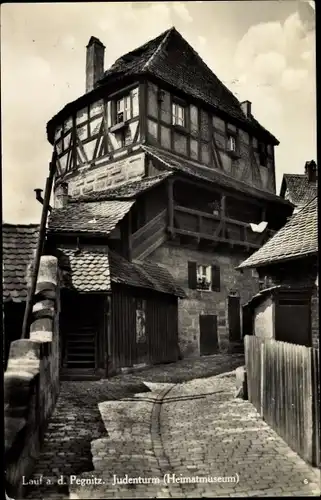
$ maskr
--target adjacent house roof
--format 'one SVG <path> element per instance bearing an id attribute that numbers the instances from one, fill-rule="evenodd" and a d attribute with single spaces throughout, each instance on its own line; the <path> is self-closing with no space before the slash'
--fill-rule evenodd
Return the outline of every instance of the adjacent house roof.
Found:
<path id="1" fill-rule="evenodd" d="M 27 296 L 27 283 L 26 279 L 28 266 L 36 248 L 39 231 L 39 225 L 34 224 L 26 225 L 17 225 L 4 223 L 2 227 L 3 237 L 3 301 L 13 300 L 15 302 L 25 301 Z"/>
<path id="2" fill-rule="evenodd" d="M 255 120 L 253 116 L 247 117 L 242 110 L 239 101 L 233 94 L 208 67 L 197 53 L 180 34 L 177 30 L 173 27 L 141 46 L 117 59 L 113 65 L 107 70 L 95 89 L 90 93 L 85 94 L 75 101 L 64 107 L 47 125 L 49 142 L 53 142 L 54 123 L 61 120 L 77 108 L 101 94 L 100 89 L 113 82 L 122 81 L 127 77 L 133 77 L 146 74 L 154 77 L 211 106 L 233 118 L 259 135 L 267 136 L 272 144 L 278 144 L 278 140 Z"/>
<path id="3" fill-rule="evenodd" d="M 98 201 L 100 202 L 87 203 L 83 202 L 79 203 L 72 203 L 63 208 L 52 210 L 48 223 L 48 228 L 51 233 L 75 232 L 77 233 L 81 232 L 93 234 L 99 234 L 103 233 L 107 235 L 114 229 L 119 221 L 127 214 L 135 201 Z"/>
<path id="4" fill-rule="evenodd" d="M 308 176 L 305 174 L 284 174 L 281 186 L 280 196 L 284 197 L 287 193 L 287 199 L 297 206 L 302 207 L 310 201 L 317 195 L 318 191 L 317 182 L 312 182 L 308 180 Z"/>
<path id="5" fill-rule="evenodd" d="M 90 201 L 113 200 L 127 200 L 135 198 L 142 193 L 158 185 L 164 181 L 168 177 L 172 175 L 172 172 L 164 172 L 158 175 L 150 177 L 146 177 L 140 180 L 136 180 L 127 182 L 119 186 L 113 187 L 100 191 L 93 192 L 89 194 L 80 196 L 80 197 L 70 200 L 71 203 L 82 201 Z"/>
<path id="6" fill-rule="evenodd" d="M 184 159 L 164 150 L 149 146 L 143 146 L 143 148 L 148 154 L 162 165 L 164 169 L 169 169 L 169 171 L 177 171 L 188 175 L 194 178 L 197 178 L 205 180 L 227 188 L 231 188 L 237 191 L 254 196 L 261 199 L 265 199 L 270 201 L 275 202 L 292 207 L 292 204 L 288 201 L 274 194 L 267 191 L 264 191 L 232 177 L 221 171 L 201 165 L 188 159 Z"/>
<path id="7" fill-rule="evenodd" d="M 111 282 L 129 286 L 148 289 L 181 297 L 185 297 L 184 291 L 177 285 L 169 272 L 156 264 L 152 263 L 146 263 L 130 262 L 114 252 L 106 249 L 106 251 L 98 250 L 87 250 L 83 249 L 79 251 L 72 249 L 64 249 L 60 248 L 57 252 L 60 268 L 63 272 L 63 285 L 68 288 L 77 290 L 79 292 L 106 292 L 111 291 Z"/>
<path id="8" fill-rule="evenodd" d="M 318 198 L 316 197 L 291 218 L 270 240 L 241 264 L 238 268 L 259 267 L 291 259 L 304 257 L 310 255 L 316 254 L 318 250 Z"/>

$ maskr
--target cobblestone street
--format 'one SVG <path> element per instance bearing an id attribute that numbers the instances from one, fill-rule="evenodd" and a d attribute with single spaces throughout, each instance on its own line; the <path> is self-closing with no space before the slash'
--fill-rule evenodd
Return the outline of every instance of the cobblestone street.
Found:
<path id="1" fill-rule="evenodd" d="M 307 465 L 262 421 L 250 403 L 235 398 L 235 379 L 233 375 L 215 376 L 232 370 L 243 363 L 242 357 L 217 355 L 154 368 L 97 382 L 62 382 L 60 396 L 46 435 L 44 447 L 33 477 L 43 476 L 43 484 L 27 487 L 27 499 L 124 498 L 250 496 L 290 496 L 319 495 L 318 473 Z M 197 476 L 223 478 L 214 483 L 201 482 L 190 484 L 174 482 L 180 475 L 191 480 Z M 131 478 L 141 478 L 141 484 L 116 484 L 127 475 Z M 57 481 L 61 474 L 68 485 L 58 486 Z M 47 478 L 52 478 L 53 485 L 45 484 Z M 162 481 L 166 474 L 170 474 L 169 481 Z M 87 478 L 92 484 L 85 484 Z"/>

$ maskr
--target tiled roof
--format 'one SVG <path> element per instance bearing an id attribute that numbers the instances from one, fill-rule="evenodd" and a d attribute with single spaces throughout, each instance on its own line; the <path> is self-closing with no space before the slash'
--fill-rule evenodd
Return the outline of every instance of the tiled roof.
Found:
<path id="1" fill-rule="evenodd" d="M 62 271 L 62 278 L 63 286 L 82 292 L 97 292 L 99 291 L 106 292 L 111 290 L 110 275 L 109 261 L 107 252 L 96 251 L 92 250 L 82 250 L 76 253 L 74 249 L 58 249 L 57 254 L 59 261 L 59 266 Z"/>
<path id="2" fill-rule="evenodd" d="M 258 198 L 276 202 L 284 205 L 292 206 L 291 203 L 276 195 L 249 185 L 222 172 L 202 165 L 198 163 L 182 158 L 164 150 L 149 146 L 143 146 L 143 149 L 153 158 L 159 161 L 165 169 L 170 169 L 170 171 L 178 171 L 193 177 L 205 180 L 247 194 L 249 194 Z"/>
<path id="3" fill-rule="evenodd" d="M 25 301 L 27 296 L 27 284 L 26 280 L 27 270 L 36 248 L 39 231 L 39 225 L 32 224 L 28 225 L 23 225 L 3 224 L 2 228 L 3 236 L 3 301 L 12 300 L 16 302 Z"/>
<path id="4" fill-rule="evenodd" d="M 116 187 L 112 187 L 108 189 L 101 191 L 94 192 L 86 195 L 83 195 L 71 201 L 72 203 L 78 201 L 87 201 L 110 200 L 123 200 L 136 198 L 140 194 L 159 184 L 172 174 L 171 172 L 164 172 L 156 176 L 150 177 L 146 177 L 142 179 L 128 182 Z"/>
<path id="5" fill-rule="evenodd" d="M 49 231 L 57 233 L 66 232 L 81 232 L 93 234 L 99 234 L 103 233 L 107 235 L 114 229 L 119 221 L 127 214 L 135 201 L 101 201 L 90 203 L 70 203 L 64 208 L 52 210 L 48 223 Z"/>
<path id="6" fill-rule="evenodd" d="M 288 196 L 290 201 L 298 207 L 302 207 L 306 204 L 316 196 L 318 192 L 317 182 L 309 182 L 307 175 L 303 174 L 284 174 L 280 194 L 284 195 L 286 190 L 288 190 Z"/>
<path id="7" fill-rule="evenodd" d="M 126 79 L 141 75 L 151 75 L 191 96 L 232 117 L 249 129 L 262 136 L 268 137 L 272 143 L 278 144 L 278 140 L 260 124 L 253 116 L 247 117 L 242 110 L 240 103 L 234 95 L 211 70 L 196 52 L 180 34 L 175 28 L 171 28 L 143 45 L 117 59 L 113 65 L 105 72 L 103 77 L 98 83 L 95 89 L 89 93 L 82 95 L 76 100 L 69 103 L 48 122 L 47 127 L 48 139 L 52 144 L 54 134 L 55 124 L 67 117 L 74 109 L 78 109 L 90 100 L 101 98 L 104 86 L 118 82 L 122 82 Z"/>
<path id="8" fill-rule="evenodd" d="M 285 226 L 278 231 L 270 240 L 241 264 L 238 268 L 256 267 L 265 266 L 269 264 L 290 259 L 303 257 L 307 255 L 318 253 L 318 208 L 317 197 L 311 201 L 288 221 Z"/>
<path id="9" fill-rule="evenodd" d="M 141 262 L 130 262 L 113 252 L 109 252 L 112 281 L 113 282 L 130 286 L 139 287 L 155 290 L 156 291 L 173 295 L 183 298 L 186 296 L 184 291 L 176 284 L 174 279 L 167 270 L 156 264 L 147 261 Z"/>
<path id="10" fill-rule="evenodd" d="M 241 121 L 264 134 L 268 134 L 273 142 L 278 143 L 277 139 L 264 128 L 253 117 L 247 118 L 241 108 L 240 103 L 230 90 L 223 84 L 204 62 L 198 54 L 181 35 L 177 30 L 173 27 L 147 43 L 121 57 L 105 72 L 103 77 L 98 84 L 103 85 L 114 77 L 143 73 L 151 74 L 192 96 L 199 99 Z"/>
<path id="11" fill-rule="evenodd" d="M 59 261 L 59 266 L 63 273 L 63 286 L 82 292 L 106 292 L 111 290 L 111 282 L 129 286 L 143 288 L 173 295 L 180 297 L 185 297 L 185 293 L 175 282 L 173 278 L 168 271 L 153 263 L 139 263 L 130 262 L 114 252 L 107 249 L 103 252 L 98 250 L 82 250 L 78 252 L 73 249 L 58 249 L 57 254 Z"/>
<path id="12" fill-rule="evenodd" d="M 142 262 L 136 261 L 136 265 L 142 273 L 145 273 L 154 284 L 156 289 L 165 293 L 169 293 L 178 296 L 182 298 L 186 297 L 186 295 L 182 288 L 178 286 L 174 279 L 167 269 L 151 261 L 145 260 Z"/>

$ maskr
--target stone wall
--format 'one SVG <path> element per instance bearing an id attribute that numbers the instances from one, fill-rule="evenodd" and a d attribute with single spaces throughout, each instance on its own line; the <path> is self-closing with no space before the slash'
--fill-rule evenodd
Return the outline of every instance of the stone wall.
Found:
<path id="1" fill-rule="evenodd" d="M 247 256 L 228 249 L 224 252 L 208 252 L 165 244 L 148 256 L 148 260 L 152 260 L 167 268 L 178 284 L 183 288 L 187 295 L 187 299 L 179 300 L 178 308 L 179 326 L 179 342 L 180 352 L 183 357 L 200 356 L 199 314 L 210 314 L 217 315 L 219 350 L 226 351 L 229 347 L 229 330 L 227 309 L 228 297 L 231 292 L 239 295 L 241 306 L 252 298 L 259 290 L 258 279 L 252 277 L 252 270 L 245 270 L 242 274 L 235 269 Z M 213 292 L 193 290 L 188 287 L 188 261 L 195 261 L 199 264 L 206 265 L 218 265 L 220 269 L 220 292 Z"/>
<path id="2" fill-rule="evenodd" d="M 133 181 L 142 178 L 145 172 L 144 159 L 146 154 L 138 152 L 129 156 L 127 151 L 122 151 L 123 158 L 118 160 L 116 152 L 112 161 L 107 161 L 106 158 L 101 161 L 97 160 L 94 168 L 90 166 L 79 167 L 77 170 L 66 175 L 64 179 L 68 184 L 68 194 L 72 197 L 76 197 L 81 195 L 85 195 L 108 188 L 118 186 L 127 181 Z M 139 149 L 139 146 L 133 147 Z"/>
<path id="3" fill-rule="evenodd" d="M 7 369 L 4 375 L 5 436 L 5 458 L 7 493 L 15 498 L 21 497 L 23 488 L 23 475 L 27 479 L 32 472 L 34 464 L 40 450 L 43 437 L 48 420 L 54 408 L 59 389 L 59 343 L 58 320 L 60 308 L 57 258 L 50 256 L 43 256 L 41 260 L 32 315 L 29 339 L 17 340 L 11 343 Z"/>

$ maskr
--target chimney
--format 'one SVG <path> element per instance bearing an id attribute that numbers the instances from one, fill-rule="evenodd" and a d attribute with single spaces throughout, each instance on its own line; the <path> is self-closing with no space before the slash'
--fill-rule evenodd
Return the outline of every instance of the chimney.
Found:
<path id="1" fill-rule="evenodd" d="M 243 102 L 241 102 L 241 108 L 246 117 L 249 118 L 251 117 L 251 104 L 253 104 L 249 101 L 247 100 Z"/>
<path id="2" fill-rule="evenodd" d="M 86 59 L 86 92 L 89 92 L 94 89 L 95 85 L 99 79 L 103 76 L 104 70 L 104 63 L 105 47 L 100 40 L 92 36 L 89 41 L 87 46 Z"/>
<path id="3" fill-rule="evenodd" d="M 305 175 L 307 176 L 308 180 L 308 182 L 315 183 L 317 180 L 317 166 L 314 160 L 310 160 L 312 161 L 307 161 L 305 164 Z"/>
<path id="4" fill-rule="evenodd" d="M 63 182 L 59 184 L 55 190 L 54 197 L 54 206 L 56 209 L 60 208 L 64 208 L 67 204 L 69 199 L 68 192 L 68 184 L 65 182 Z"/>

